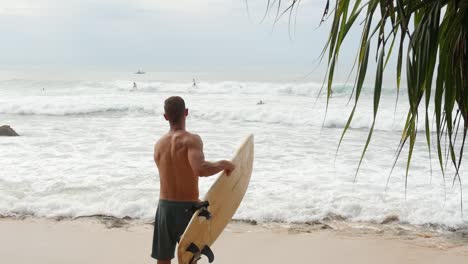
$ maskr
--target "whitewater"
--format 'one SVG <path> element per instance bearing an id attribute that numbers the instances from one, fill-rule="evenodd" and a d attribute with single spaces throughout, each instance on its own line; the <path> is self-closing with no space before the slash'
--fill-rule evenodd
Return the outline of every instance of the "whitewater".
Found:
<path id="1" fill-rule="evenodd" d="M 420 131 L 408 177 L 406 195 L 405 191 L 406 147 L 390 178 L 388 178 L 407 112 L 406 94 L 402 90 L 397 106 L 395 88 L 390 86 L 384 89 L 373 138 L 358 174 L 356 170 L 372 121 L 373 109 L 372 87 L 365 87 L 355 118 L 338 151 L 337 146 L 353 102 L 348 102 L 353 85 L 345 84 L 336 85 L 327 109 L 325 95 L 319 93 L 322 84 L 314 82 L 200 82 L 195 88 L 191 82 L 157 81 L 146 80 L 139 82 L 137 91 L 131 91 L 132 81 L 68 81 L 46 80 L 36 81 L 17 79 L 0 81 L 0 124 L 10 124 L 21 137 L 0 137 L 0 215 L 29 215 L 43 217 L 102 215 L 148 219 L 153 219 L 159 193 L 158 174 L 153 159 L 153 145 L 158 138 L 169 129 L 162 115 L 164 99 L 172 95 L 181 95 L 185 100 L 189 111 L 187 129 L 199 134 L 204 141 L 205 156 L 209 160 L 230 158 L 240 141 L 249 133 L 255 134 L 255 153 L 254 170 L 248 191 L 234 219 L 262 222 L 302 223 L 333 218 L 378 223 L 391 216 L 396 216 L 403 223 L 459 228 L 468 226 L 468 207 L 460 207 L 467 202 L 468 186 L 453 184 L 451 171 L 443 178 L 433 147 L 431 161 L 424 136 L 424 124 L 419 124 Z M 202 196 L 214 181 L 214 177 L 200 179 L 200 191 Z M 261 99 L 265 104 L 257 104 Z"/>

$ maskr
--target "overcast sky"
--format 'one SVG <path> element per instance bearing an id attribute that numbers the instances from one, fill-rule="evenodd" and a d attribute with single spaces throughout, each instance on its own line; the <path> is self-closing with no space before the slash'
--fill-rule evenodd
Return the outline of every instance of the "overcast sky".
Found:
<path id="1" fill-rule="evenodd" d="M 270 16 L 261 23 L 268 0 L 248 0 L 249 13 L 243 0 L 47 0 L 0 0 L 0 33 L 2 37 L 0 43 L 0 70 L 29 68 L 64 69 L 110 71 L 131 71 L 141 68 L 148 71 L 223 72 L 285 72 L 305 75 L 312 71 L 315 78 L 322 77 L 325 61 L 319 66 L 317 59 L 326 41 L 330 22 L 318 27 L 325 2 L 324 0 L 303 0 L 297 14 L 296 24 L 288 31 L 288 20 L 286 16 L 274 26 L 274 12 L 270 12 Z M 352 42 L 341 55 L 343 64 L 350 66 L 355 54 Z M 340 71 L 337 76 L 342 79 L 349 71 Z"/>

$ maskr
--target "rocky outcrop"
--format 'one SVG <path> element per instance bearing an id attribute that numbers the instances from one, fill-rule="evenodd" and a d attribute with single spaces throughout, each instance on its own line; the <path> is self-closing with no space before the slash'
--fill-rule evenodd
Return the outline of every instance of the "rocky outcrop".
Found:
<path id="1" fill-rule="evenodd" d="M 2 125 L 4 126 L 0 126 L 0 136 L 19 136 L 11 127 L 7 125 Z"/>

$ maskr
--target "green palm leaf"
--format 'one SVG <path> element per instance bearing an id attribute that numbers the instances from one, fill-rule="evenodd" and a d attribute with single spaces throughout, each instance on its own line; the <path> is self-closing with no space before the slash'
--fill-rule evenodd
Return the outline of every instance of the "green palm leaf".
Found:
<path id="1" fill-rule="evenodd" d="M 406 183 L 409 176 L 412 155 L 418 135 L 418 122 L 424 122 L 425 135 L 429 156 L 432 157 L 431 142 L 435 141 L 435 150 L 444 180 L 449 163 L 455 168 L 454 182 L 462 183 L 460 173 L 468 125 L 468 1 L 464 0 L 369 0 L 365 1 L 335 0 L 334 10 L 329 10 L 330 0 L 324 1 L 326 5 L 321 23 L 331 17 L 331 28 L 327 42 L 322 53 L 322 58 L 327 54 L 328 65 L 327 82 L 327 108 L 330 99 L 334 76 L 343 42 L 346 38 L 351 28 L 360 26 L 355 23 L 358 17 L 364 18 L 356 65 L 356 80 L 352 93 L 354 97 L 354 105 L 344 128 L 338 144 L 338 150 L 353 120 L 360 97 L 361 91 L 368 69 L 370 50 L 373 44 L 376 49 L 377 68 L 374 89 L 373 121 L 356 171 L 356 177 L 372 137 L 378 111 L 382 87 L 382 80 L 387 63 L 394 50 L 394 44 L 398 43 L 396 70 L 396 86 L 397 102 L 400 91 L 401 77 L 404 60 L 406 60 L 406 81 L 408 101 L 408 114 L 392 167 L 392 171 L 405 145 L 408 144 L 408 156 L 406 162 Z M 432 128 L 429 117 L 431 108 L 434 108 L 435 136 L 432 138 Z M 300 1 L 291 1 L 284 10 L 294 9 Z M 424 117 L 419 119 L 419 112 L 424 107 Z M 444 151 L 450 160 L 444 161 Z M 462 135 L 458 136 L 459 130 Z"/>

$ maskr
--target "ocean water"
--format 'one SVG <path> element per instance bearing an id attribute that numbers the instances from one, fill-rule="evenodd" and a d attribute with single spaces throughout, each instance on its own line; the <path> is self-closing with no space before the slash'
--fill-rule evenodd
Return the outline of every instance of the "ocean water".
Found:
<path id="1" fill-rule="evenodd" d="M 10 124 L 22 137 L 0 137 L 0 215 L 31 215 L 43 217 L 72 217 L 99 214 L 120 217 L 151 219 L 154 214 L 159 192 L 158 174 L 152 158 L 153 146 L 158 137 L 169 129 L 162 115 L 164 98 L 177 94 L 184 98 L 189 109 L 187 130 L 200 134 L 205 143 L 205 157 L 210 160 L 230 158 L 242 138 L 252 132 L 255 136 L 255 157 L 254 170 L 248 191 L 234 218 L 262 222 L 288 222 L 300 223 L 338 217 L 352 221 L 379 223 L 389 216 L 397 216 L 401 222 L 417 225 L 439 225 L 444 227 L 461 228 L 468 226 L 468 205 L 461 209 L 461 203 L 468 204 L 468 185 L 452 184 L 453 170 L 449 167 L 445 180 L 442 175 L 433 148 L 433 157 L 430 161 L 422 123 L 407 182 L 407 191 L 405 196 L 406 148 L 392 175 L 388 178 L 407 110 L 406 93 L 402 91 L 397 107 L 394 88 L 388 86 L 384 91 L 373 138 L 356 179 L 355 173 L 372 119 L 372 106 L 371 87 L 365 87 L 355 118 L 338 152 L 337 145 L 351 108 L 348 102 L 351 85 L 337 85 L 327 111 L 325 96 L 317 96 L 321 84 L 312 82 L 200 82 L 196 88 L 190 82 L 158 81 L 145 80 L 138 83 L 138 90 L 131 92 L 132 80 L 102 81 L 68 81 L 48 80 L 34 81 L 17 79 L 0 81 L 0 124 Z M 200 189 L 202 196 L 216 178 L 201 178 Z M 463 169 L 467 165 L 466 160 L 462 166 L 462 179 L 467 176 Z M 256 105 L 259 100 L 265 101 L 264 105 Z M 462 199 L 461 190 L 466 194 Z"/>

